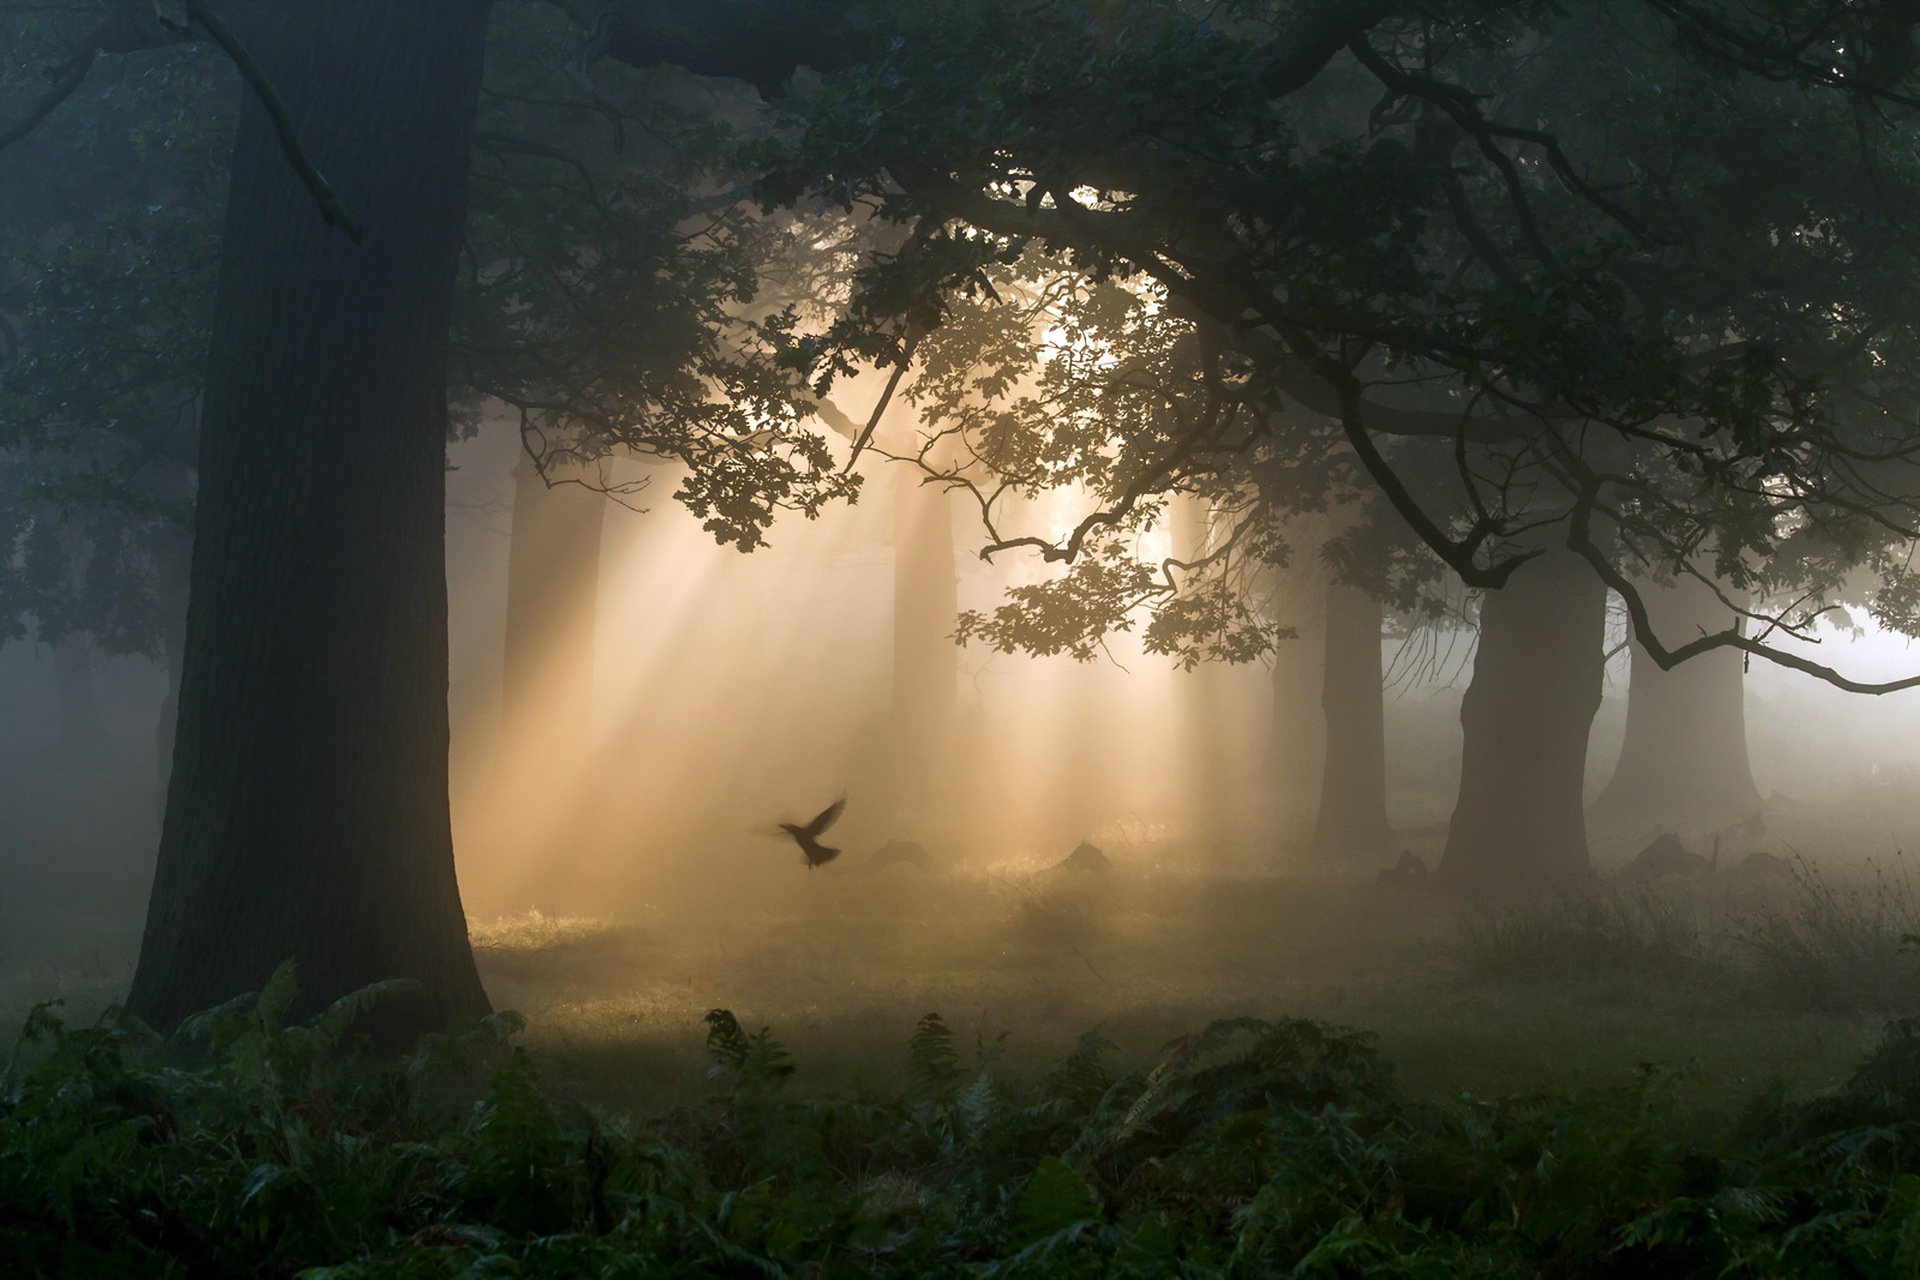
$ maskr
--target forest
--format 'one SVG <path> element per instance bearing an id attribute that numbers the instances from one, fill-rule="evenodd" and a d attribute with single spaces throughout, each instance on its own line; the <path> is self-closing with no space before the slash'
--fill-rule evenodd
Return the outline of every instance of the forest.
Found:
<path id="1" fill-rule="evenodd" d="M 1920 813 L 1920 10 L 1885 0 L 0 0 L 0 1275 L 30 1277 L 1920 1277 L 1920 883 L 1906 856 Z"/>

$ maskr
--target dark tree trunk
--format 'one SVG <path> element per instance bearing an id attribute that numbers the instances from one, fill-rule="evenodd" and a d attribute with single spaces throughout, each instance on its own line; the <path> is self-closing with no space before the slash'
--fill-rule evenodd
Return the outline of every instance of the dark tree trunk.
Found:
<path id="1" fill-rule="evenodd" d="M 157 1027 L 261 984 L 279 963 L 293 957 L 307 1008 L 379 979 L 414 978 L 418 988 L 383 1007 L 371 1027 L 388 1040 L 488 1008 L 472 959 L 455 876 L 447 803 L 447 611 L 443 524 L 448 314 L 465 208 L 467 158 L 486 27 L 484 0 L 270 6 L 240 32 L 289 106 L 306 149 L 366 231 L 363 247 L 326 223 L 287 162 L 266 112 L 249 97 L 236 139 L 202 428 L 192 580 L 173 772 L 147 926 L 128 1006 Z"/>
<path id="2" fill-rule="evenodd" d="M 1502 590 L 1488 592 L 1483 599 L 1473 677 L 1462 704 L 1463 754 L 1460 789 L 1439 871 L 1449 882 L 1479 888 L 1523 887 L 1574 880 L 1591 872 L 1584 823 L 1583 788 L 1589 732 L 1602 695 L 1606 592 L 1596 575 L 1573 553 L 1550 549 L 1521 567 Z"/>
<path id="3" fill-rule="evenodd" d="M 943 491 L 915 484 L 912 473 L 903 473 L 896 489 L 893 601 L 893 667 L 888 730 L 889 758 L 884 767 L 896 815 L 916 826 L 948 808 L 955 765 L 953 746 L 957 712 L 958 650 L 953 638 L 958 607 L 958 578 L 948 497 Z"/>
<path id="4" fill-rule="evenodd" d="M 1313 847 L 1316 852 L 1369 855 L 1384 851 L 1391 835 L 1386 809 L 1384 703 L 1381 634 L 1384 618 L 1381 604 L 1361 590 L 1330 583 L 1326 616 L 1323 697 L 1326 739 L 1325 758 Z"/>
<path id="5" fill-rule="evenodd" d="M 1745 731 L 1743 655 L 1720 649 L 1663 671 L 1630 636 L 1631 667 L 1625 733 L 1616 770 L 1592 811 L 1596 822 L 1638 833 L 1722 826 L 1749 818 L 1762 804 L 1752 777 Z M 1657 634 L 1668 645 L 1679 645 L 1703 632 L 1723 630 L 1734 618 L 1707 585 L 1689 577 L 1665 587 L 1645 582 L 1639 586 Z"/>
<path id="6" fill-rule="evenodd" d="M 595 710 L 593 641 L 605 496 L 599 491 L 568 482 L 549 486 L 531 460 L 523 455 L 514 471 L 515 487 L 508 566 L 502 696 L 502 736 L 508 744 L 531 735 L 541 738 L 543 752 L 562 743 L 587 744 Z M 551 759 L 556 775 L 578 778 L 578 761 Z M 555 779 L 520 779 L 543 788 Z"/>

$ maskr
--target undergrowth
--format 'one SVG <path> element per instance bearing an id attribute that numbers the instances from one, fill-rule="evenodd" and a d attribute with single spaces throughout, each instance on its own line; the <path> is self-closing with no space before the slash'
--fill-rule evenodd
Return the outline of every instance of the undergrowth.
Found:
<path id="1" fill-rule="evenodd" d="M 891 1087 L 842 1097 L 807 1096 L 792 1054 L 771 1029 L 748 1030 L 727 1010 L 708 1013 L 708 1095 L 647 1123 L 581 1106 L 545 1086 L 510 1014 L 458 1027 L 396 1061 L 341 1047 L 352 1021 L 382 990 L 359 993 L 308 1022 L 288 1023 L 293 977 L 285 970 L 262 992 L 197 1017 L 166 1042 L 118 1013 L 82 1029 L 37 1009 L 0 1081 L 0 1275 L 414 1277 L 715 1275 L 738 1276 L 1885 1276 L 1920 1272 L 1920 1021 L 1899 1021 L 1841 1090 L 1809 1100 L 1766 1094 L 1728 1136 L 1695 1132 L 1668 1073 L 1650 1066 L 1616 1090 L 1576 1096 L 1407 1099 L 1369 1035 L 1302 1020 L 1222 1019 L 1171 1043 L 1149 1068 L 1118 1072 L 1097 1032 L 1049 1070 L 1022 1078 L 1002 1069 L 994 1042 L 964 1043 L 933 1013 L 913 1028 Z"/>
<path id="2" fill-rule="evenodd" d="M 1900 860 L 1846 880 L 1833 880 L 1807 860 L 1795 857 L 1779 883 L 1743 898 L 1728 897 L 1714 881 L 1667 887 L 1602 883 L 1565 893 L 1551 902 L 1480 913 L 1461 920 L 1459 942 L 1465 969 L 1474 978 L 1540 980 L 1575 978 L 1716 987 L 1745 1002 L 1792 1010 L 1834 1014 L 1891 1013 L 1920 1005 L 1920 956 L 1915 955 L 1914 936 L 1920 933 L 1920 896 Z"/>

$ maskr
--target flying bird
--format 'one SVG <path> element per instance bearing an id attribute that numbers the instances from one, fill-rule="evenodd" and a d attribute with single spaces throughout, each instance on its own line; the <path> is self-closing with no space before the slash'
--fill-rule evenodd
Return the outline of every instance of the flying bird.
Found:
<path id="1" fill-rule="evenodd" d="M 806 867 L 810 870 L 831 860 L 839 855 L 840 849 L 822 845 L 817 838 L 838 819 L 846 805 L 846 796 L 842 795 L 803 826 L 783 822 L 779 824 L 780 829 L 794 840 L 802 852 Z"/>

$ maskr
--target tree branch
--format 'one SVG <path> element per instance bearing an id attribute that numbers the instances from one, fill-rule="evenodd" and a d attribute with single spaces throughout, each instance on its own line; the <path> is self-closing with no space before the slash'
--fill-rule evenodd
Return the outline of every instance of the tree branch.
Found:
<path id="1" fill-rule="evenodd" d="M 1634 585 L 1608 558 L 1591 538 L 1591 521 L 1602 482 L 1594 478 L 1583 487 L 1570 516 L 1566 546 L 1582 557 L 1607 586 L 1620 596 L 1626 608 L 1635 638 L 1661 669 L 1668 670 L 1686 660 L 1712 650 L 1730 648 L 1815 677 L 1846 692 L 1876 695 L 1920 687 L 1920 675 L 1884 682 L 1863 682 L 1846 677 L 1835 669 L 1789 652 L 1779 650 L 1735 629 L 1706 634 L 1676 647 L 1668 648 L 1654 631 L 1647 606 Z"/>
<path id="2" fill-rule="evenodd" d="M 357 246 L 364 243 L 364 233 L 307 154 L 287 106 L 255 59 L 215 11 L 202 0 L 187 0 L 187 11 L 225 51 L 270 117 L 288 163 L 315 199 L 326 222 L 343 228 Z"/>

